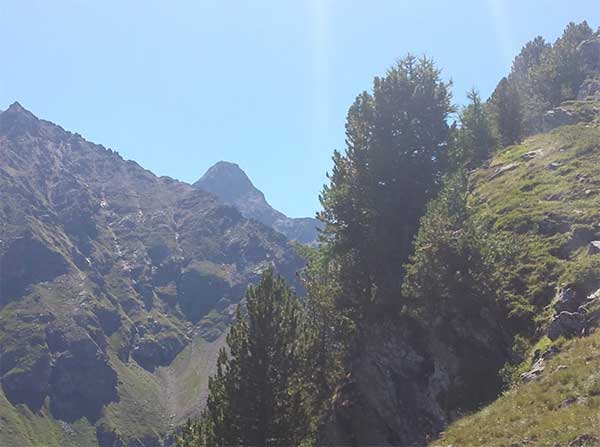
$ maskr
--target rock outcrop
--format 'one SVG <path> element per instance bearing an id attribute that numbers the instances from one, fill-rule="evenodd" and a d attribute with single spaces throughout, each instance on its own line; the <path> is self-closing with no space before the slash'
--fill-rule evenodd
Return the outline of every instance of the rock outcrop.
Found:
<path id="1" fill-rule="evenodd" d="M 477 339 L 468 336 L 458 314 L 456 322 L 438 320 L 433 328 L 425 329 L 409 319 L 374 325 L 356 351 L 350 373 L 335 391 L 331 415 L 318 441 L 324 445 L 346 445 L 351 446 L 374 445 L 425 445 L 428 438 L 442 430 L 448 422 L 461 412 L 472 409 L 471 405 L 493 399 L 500 388 L 497 372 L 507 354 L 508 347 L 501 328 L 488 315 L 481 315 L 478 323 L 483 329 Z"/>

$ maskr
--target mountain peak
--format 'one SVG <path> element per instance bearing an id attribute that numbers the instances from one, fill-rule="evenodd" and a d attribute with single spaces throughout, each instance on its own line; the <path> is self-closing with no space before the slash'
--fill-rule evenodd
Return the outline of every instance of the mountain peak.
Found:
<path id="1" fill-rule="evenodd" d="M 208 169 L 204 175 L 194 184 L 195 187 L 203 189 L 216 195 L 226 202 L 234 202 L 249 195 L 263 195 L 252 183 L 244 171 L 237 164 L 226 161 L 219 161 Z"/>
<path id="2" fill-rule="evenodd" d="M 235 163 L 224 161 L 219 161 L 211 167 L 205 173 L 193 186 L 213 194 L 223 201 L 236 207 L 245 217 L 253 219 L 273 228 L 290 239 L 303 243 L 315 243 L 318 235 L 317 229 L 321 224 L 314 219 L 310 218 L 291 219 L 272 207 L 266 200 L 263 193 L 255 187 L 244 171 Z"/>
<path id="3" fill-rule="evenodd" d="M 0 114 L 0 132 L 13 135 L 24 133 L 34 134 L 39 126 L 39 120 L 35 115 L 23 107 L 19 102 L 16 101 L 10 105 L 8 109 Z"/>
<path id="4" fill-rule="evenodd" d="M 17 101 L 16 101 L 12 103 L 7 110 L 10 111 L 26 111 L 26 109 Z"/>

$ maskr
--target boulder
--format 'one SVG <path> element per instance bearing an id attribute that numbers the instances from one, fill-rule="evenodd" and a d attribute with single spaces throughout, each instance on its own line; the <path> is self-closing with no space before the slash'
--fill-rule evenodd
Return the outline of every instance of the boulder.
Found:
<path id="1" fill-rule="evenodd" d="M 510 171 L 517 168 L 520 164 L 515 162 L 514 163 L 510 163 L 506 165 L 501 166 L 495 169 L 494 173 L 493 174 L 490 178 L 490 180 L 494 179 L 502 175 L 506 172 Z"/>
<path id="2" fill-rule="evenodd" d="M 584 434 L 579 436 L 572 441 L 567 445 L 570 447 L 594 447 L 600 445 L 597 437 L 593 435 L 589 434 Z"/>
<path id="3" fill-rule="evenodd" d="M 527 152 L 520 156 L 523 161 L 529 161 L 543 154 L 543 149 L 537 149 L 539 150 L 535 150 Z"/>
<path id="4" fill-rule="evenodd" d="M 523 382 L 529 382 L 537 379 L 545 369 L 545 363 L 544 358 L 539 358 L 528 372 L 522 374 L 520 377 Z"/>
<path id="5" fill-rule="evenodd" d="M 572 337 L 582 334 L 586 326 L 586 320 L 585 315 L 577 312 L 562 311 L 553 317 L 548 328 L 547 336 L 553 341 L 562 336 L 565 337 Z"/>
<path id="6" fill-rule="evenodd" d="M 553 129 L 561 126 L 568 125 L 572 125 L 577 123 L 578 121 L 574 115 L 564 108 L 558 107 L 545 113 L 542 118 L 542 128 L 543 132 L 548 132 Z"/>

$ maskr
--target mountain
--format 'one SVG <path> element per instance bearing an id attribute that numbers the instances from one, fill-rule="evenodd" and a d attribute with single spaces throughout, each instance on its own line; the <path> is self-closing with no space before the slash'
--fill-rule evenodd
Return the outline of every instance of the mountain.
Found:
<path id="1" fill-rule="evenodd" d="M 223 333 L 247 285 L 256 281 L 261 271 L 271 265 L 293 283 L 302 263 L 286 237 L 257 221 L 245 218 L 238 210 L 199 188 L 165 177 L 159 177 L 112 151 L 38 118 L 15 102 L 0 117 L 0 445 L 31 446 L 154 446 L 187 417 L 196 415 L 204 404 L 207 380 L 225 337 Z"/>
<path id="2" fill-rule="evenodd" d="M 318 229 L 322 227 L 321 223 L 315 218 L 290 218 L 271 207 L 266 200 L 263 193 L 254 186 L 244 171 L 236 164 L 224 161 L 220 161 L 211 167 L 193 186 L 197 188 L 214 194 L 226 203 L 233 205 L 247 218 L 256 220 L 268 226 L 285 235 L 290 239 L 305 244 L 315 244 L 318 237 Z"/>

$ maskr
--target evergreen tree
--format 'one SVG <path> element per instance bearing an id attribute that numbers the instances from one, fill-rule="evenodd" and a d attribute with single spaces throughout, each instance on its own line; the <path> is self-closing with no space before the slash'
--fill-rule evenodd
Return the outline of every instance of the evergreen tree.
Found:
<path id="1" fill-rule="evenodd" d="M 409 313 L 427 329 L 426 333 L 445 342 L 458 352 L 457 388 L 446 396 L 445 404 L 454 409 L 469 410 L 489 399 L 494 398 L 501 385 L 498 372 L 506 360 L 511 346 L 504 341 L 509 339 L 504 327 L 509 310 L 503 309 L 502 274 L 496 259 L 505 255 L 497 250 L 489 234 L 483 232 L 471 218 L 467 204 L 467 176 L 463 169 L 447 178 L 441 193 L 428 206 L 427 212 L 422 220 L 415 243 L 415 252 L 408 265 L 403 290 Z"/>
<path id="2" fill-rule="evenodd" d="M 503 78 L 496 88 L 490 100 L 491 105 L 495 118 L 497 129 L 502 146 L 507 146 L 520 142 L 523 132 L 522 125 L 522 112 L 518 93 L 514 86 L 507 78 Z"/>
<path id="3" fill-rule="evenodd" d="M 467 106 L 463 108 L 460 114 L 460 122 L 461 126 L 458 131 L 458 135 L 455 152 L 459 152 L 458 156 L 470 170 L 481 165 L 490 155 L 496 145 L 496 141 L 494 137 L 490 120 L 479 95 L 475 89 L 472 89 L 467 96 L 470 102 Z"/>
<path id="4" fill-rule="evenodd" d="M 562 35 L 554 44 L 551 51 L 547 52 L 535 74 L 539 79 L 537 84 L 552 107 L 558 106 L 561 102 L 575 98 L 579 88 L 586 76 L 578 47 L 580 43 L 592 37 L 594 32 L 585 21 L 579 24 L 569 23 Z"/>
<path id="5" fill-rule="evenodd" d="M 569 23 L 562 36 L 551 45 L 547 43 L 539 36 L 526 44 L 513 62 L 511 72 L 508 77 L 500 82 L 491 100 L 499 110 L 497 116 L 502 144 L 512 144 L 518 141 L 520 137 L 530 135 L 541 130 L 542 118 L 545 112 L 559 105 L 564 101 L 574 99 L 587 75 L 579 48 L 582 42 L 593 37 L 594 32 L 585 21 L 579 24 Z M 498 96 L 505 93 L 512 98 L 508 113 L 502 114 Z M 517 106 L 519 123 L 516 127 L 516 118 L 512 117 L 509 112 L 515 112 Z M 513 130 L 519 131 L 516 139 Z"/>
<path id="6" fill-rule="evenodd" d="M 527 135 L 535 133 L 540 128 L 540 120 L 543 113 L 551 108 L 551 103 L 548 97 L 545 86 L 539 75 L 539 70 L 544 60 L 548 58 L 552 48 L 542 37 L 538 36 L 524 46 L 518 56 L 514 59 L 511 72 L 509 78 L 515 87 L 516 92 L 519 98 L 521 109 L 523 133 Z"/>
<path id="7" fill-rule="evenodd" d="M 204 445 L 209 446 L 238 445 L 267 446 L 272 445 L 296 445 L 308 430 L 302 426 L 304 419 L 302 412 L 299 391 L 293 385 L 297 382 L 300 360 L 296 349 L 300 331 L 301 308 L 296 297 L 281 277 L 274 277 L 272 270 L 267 270 L 257 286 L 249 287 L 246 294 L 247 317 L 238 309 L 235 321 L 227 337 L 227 349 L 223 349 L 219 355 L 216 374 L 209 379 L 209 393 L 206 410 L 200 424 Z"/>
<path id="8" fill-rule="evenodd" d="M 448 115 L 453 111 L 448 84 L 440 80 L 440 72 L 429 58 L 417 60 L 409 55 L 403 59 L 382 78 L 375 78 L 372 94 L 365 92 L 358 96 L 348 113 L 346 127 L 346 150 L 344 155 L 336 151 L 333 158 L 334 166 L 327 185 L 320 196 L 323 209 L 320 218 L 325 224 L 323 239 L 331 244 L 332 254 L 340 266 L 339 282 L 342 286 L 339 305 L 356 311 L 355 319 L 373 307 L 368 303 L 380 299 L 382 293 L 391 297 L 401 284 L 402 266 L 411 252 L 412 240 L 426 203 L 436 194 L 444 170 L 449 137 Z"/>

